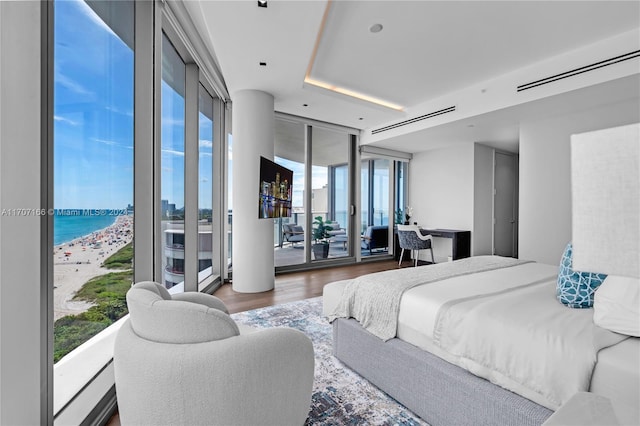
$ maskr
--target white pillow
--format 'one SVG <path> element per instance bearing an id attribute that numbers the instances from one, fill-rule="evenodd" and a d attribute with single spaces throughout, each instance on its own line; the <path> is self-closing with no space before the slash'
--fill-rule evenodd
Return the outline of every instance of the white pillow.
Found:
<path id="1" fill-rule="evenodd" d="M 594 306 L 594 315 L 593 320 L 596 325 L 614 332 L 631 336 L 640 337 L 640 279 L 634 278 L 609 275 L 599 287 L 595 293 Z"/>

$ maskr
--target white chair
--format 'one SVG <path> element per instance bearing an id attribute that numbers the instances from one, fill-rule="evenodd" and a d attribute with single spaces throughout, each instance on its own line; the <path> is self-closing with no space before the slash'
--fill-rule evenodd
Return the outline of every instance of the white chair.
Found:
<path id="1" fill-rule="evenodd" d="M 405 248 L 411 250 L 411 254 L 414 259 L 414 268 L 417 264 L 419 254 L 419 250 L 427 249 L 431 252 L 432 263 L 435 263 L 433 254 L 432 241 L 432 235 L 424 235 L 420 232 L 420 228 L 415 225 L 397 225 L 398 236 L 399 244 L 402 249 L 399 262 L 399 267 L 401 264 Z"/>
<path id="2" fill-rule="evenodd" d="M 116 393 L 121 424 L 224 425 L 300 425 L 304 423 L 310 409 L 314 372 L 314 351 L 310 339 L 300 331 L 288 328 L 252 329 L 235 323 L 221 300 L 211 295 L 191 292 L 171 296 L 163 286 L 152 282 L 141 282 L 132 287 L 126 295 L 130 316 L 119 331 L 115 342 L 114 359 Z"/>

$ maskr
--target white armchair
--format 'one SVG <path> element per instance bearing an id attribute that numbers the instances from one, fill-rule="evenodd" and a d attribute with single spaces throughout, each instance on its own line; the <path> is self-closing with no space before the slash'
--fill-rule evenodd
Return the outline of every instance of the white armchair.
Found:
<path id="1" fill-rule="evenodd" d="M 141 282 L 132 287 L 127 294 L 130 317 L 123 325 L 116 338 L 114 354 L 116 390 L 121 424 L 258 425 L 302 425 L 309 413 L 314 373 L 314 352 L 310 339 L 300 331 L 287 328 L 276 328 L 259 330 L 237 325 L 229 315 L 223 302 L 214 296 L 198 293 L 184 293 L 171 296 L 162 285 L 151 282 Z"/>

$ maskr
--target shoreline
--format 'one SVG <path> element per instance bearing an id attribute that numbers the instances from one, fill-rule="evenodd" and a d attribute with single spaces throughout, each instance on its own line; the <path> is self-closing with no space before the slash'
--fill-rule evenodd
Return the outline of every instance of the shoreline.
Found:
<path id="1" fill-rule="evenodd" d="M 54 246 L 53 258 L 54 286 L 54 321 L 67 315 L 76 315 L 88 310 L 93 304 L 89 302 L 73 301 L 72 298 L 83 285 L 92 278 L 116 271 L 100 266 L 104 260 L 132 241 L 133 235 L 133 215 L 121 215 L 116 218 L 115 222 L 111 225 L 86 235 L 58 245 Z"/>

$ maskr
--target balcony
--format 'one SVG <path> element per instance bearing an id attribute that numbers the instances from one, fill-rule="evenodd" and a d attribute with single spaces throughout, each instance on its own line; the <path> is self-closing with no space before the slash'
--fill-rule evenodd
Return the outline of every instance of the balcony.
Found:
<path id="1" fill-rule="evenodd" d="M 168 282 L 174 283 L 178 283 L 184 281 L 184 271 L 179 270 L 170 266 L 167 266 L 164 273 L 165 279 Z"/>
<path id="2" fill-rule="evenodd" d="M 184 245 L 178 244 L 174 244 L 170 245 L 166 245 L 164 250 L 164 254 L 167 258 L 176 259 L 185 259 L 185 250 Z"/>

